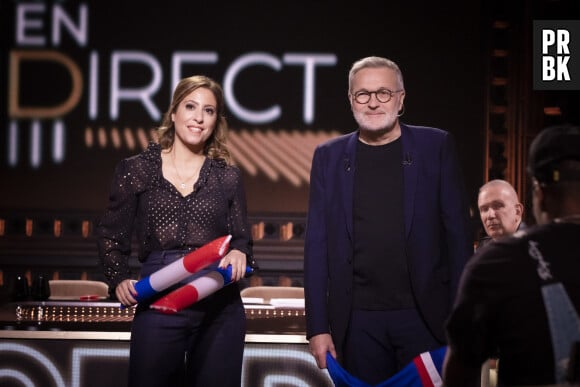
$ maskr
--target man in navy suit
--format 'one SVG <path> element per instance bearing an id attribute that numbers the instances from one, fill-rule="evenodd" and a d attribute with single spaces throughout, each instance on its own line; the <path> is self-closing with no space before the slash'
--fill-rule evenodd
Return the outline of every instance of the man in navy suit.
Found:
<path id="1" fill-rule="evenodd" d="M 359 129 L 317 146 L 312 162 L 308 219 L 306 232 L 304 266 L 307 333 L 310 350 L 320 368 L 326 368 L 326 353 L 330 352 L 350 374 L 370 384 L 376 384 L 389 378 L 423 352 L 433 350 L 445 344 L 444 322 L 451 308 L 464 264 L 473 252 L 473 235 L 462 177 L 454 141 L 450 133 L 434 128 L 407 125 L 399 122 L 405 96 L 403 78 L 399 67 L 389 59 L 369 56 L 354 63 L 349 74 L 349 101 Z"/>

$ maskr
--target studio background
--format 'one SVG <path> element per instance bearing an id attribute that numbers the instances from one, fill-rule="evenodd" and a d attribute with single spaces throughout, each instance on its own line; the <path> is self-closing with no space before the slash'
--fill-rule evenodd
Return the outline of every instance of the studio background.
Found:
<path id="1" fill-rule="evenodd" d="M 162 120 L 151 111 L 163 114 L 169 103 L 175 79 L 195 74 L 205 74 L 224 84 L 226 74 L 248 57 L 265 61 L 240 68 L 232 84 L 235 101 L 244 111 L 263 112 L 278 106 L 280 114 L 263 122 L 238 115 L 235 108 L 228 104 L 227 117 L 232 135 L 237 141 L 229 145 L 247 158 L 236 160 L 244 173 L 250 214 L 305 213 L 307 208 L 309 160 L 315 143 L 356 128 L 347 99 L 348 71 L 353 61 L 368 55 L 385 56 L 397 62 L 403 71 L 406 91 L 404 123 L 439 127 L 455 134 L 468 192 L 472 199 L 484 177 L 484 148 L 487 10 L 478 1 L 458 2 L 449 7 L 433 1 L 417 5 L 412 2 L 358 2 L 345 6 L 328 1 L 294 2 L 176 2 L 103 0 L 96 2 L 58 1 L 33 2 L 3 1 L 0 6 L 2 46 L 0 68 L 3 88 L 0 115 L 0 171 L 4 185 L 0 191 L 0 208 L 18 210 L 83 211 L 98 212 L 104 210 L 114 167 L 122 158 L 141 152 L 144 137 Z M 201 63 L 183 62 L 176 71 L 171 59 L 182 53 L 207 56 Z M 292 64 L 292 56 L 321 58 L 333 64 Z M 257 153 L 254 146 L 267 153 L 264 166 L 248 157 Z M 142 94 L 133 97 L 113 95 L 113 91 Z M 53 113 L 68 101 L 67 110 L 57 114 Z M 82 86 L 72 74 L 78 70 Z"/>

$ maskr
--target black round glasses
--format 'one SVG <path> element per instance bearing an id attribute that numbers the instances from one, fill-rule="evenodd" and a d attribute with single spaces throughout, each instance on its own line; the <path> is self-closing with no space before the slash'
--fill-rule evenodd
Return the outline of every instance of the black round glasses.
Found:
<path id="1" fill-rule="evenodd" d="M 359 91 L 354 94 L 354 99 L 357 103 L 361 104 L 365 104 L 369 102 L 372 94 L 375 94 L 376 99 L 380 102 L 383 103 L 389 102 L 391 100 L 394 93 L 402 92 L 404 90 L 400 90 L 392 91 L 386 88 L 382 88 L 375 91 L 364 91 L 366 90 Z"/>

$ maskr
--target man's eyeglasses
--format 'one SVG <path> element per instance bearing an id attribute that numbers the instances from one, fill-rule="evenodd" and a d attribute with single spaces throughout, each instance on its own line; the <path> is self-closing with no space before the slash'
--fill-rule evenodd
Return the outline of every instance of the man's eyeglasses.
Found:
<path id="1" fill-rule="evenodd" d="M 386 88 L 382 88 L 375 91 L 359 91 L 354 94 L 354 98 L 357 103 L 361 104 L 365 104 L 369 102 L 372 94 L 375 94 L 376 99 L 380 102 L 383 103 L 389 102 L 391 100 L 394 93 L 402 92 L 404 90 L 400 90 L 392 91 Z"/>

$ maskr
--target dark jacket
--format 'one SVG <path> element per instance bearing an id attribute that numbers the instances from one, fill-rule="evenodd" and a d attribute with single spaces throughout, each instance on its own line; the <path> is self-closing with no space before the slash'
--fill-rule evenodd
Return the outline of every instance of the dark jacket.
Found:
<path id="1" fill-rule="evenodd" d="M 405 248 L 411 285 L 416 304 L 427 325 L 437 339 L 445 343 L 444 323 L 453 303 L 460 275 L 467 260 L 473 253 L 473 236 L 465 193 L 454 141 L 450 133 L 434 128 L 413 126 L 401 124 L 403 153 L 404 187 Z M 358 131 L 338 137 L 318 146 L 314 154 L 311 173 L 309 206 L 305 245 L 304 268 L 307 329 L 307 338 L 322 333 L 331 333 L 337 350 L 340 354 L 347 329 L 352 303 L 353 271 L 353 192 L 356 150 Z"/>

